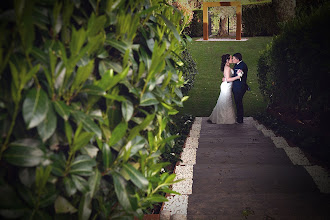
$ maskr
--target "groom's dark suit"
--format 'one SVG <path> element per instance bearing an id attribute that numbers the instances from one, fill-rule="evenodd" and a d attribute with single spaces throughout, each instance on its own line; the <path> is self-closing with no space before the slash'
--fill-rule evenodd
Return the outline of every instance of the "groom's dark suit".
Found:
<path id="1" fill-rule="evenodd" d="M 244 111 L 243 106 L 243 97 L 248 87 L 246 82 L 247 78 L 248 68 L 246 64 L 242 61 L 238 63 L 240 64 L 235 64 L 234 69 L 234 76 L 237 76 L 237 70 L 240 69 L 245 73 L 243 75 L 240 82 L 240 80 L 237 80 L 233 81 L 233 86 L 232 88 L 234 96 L 237 112 L 237 122 L 242 124 L 243 120 Z"/>

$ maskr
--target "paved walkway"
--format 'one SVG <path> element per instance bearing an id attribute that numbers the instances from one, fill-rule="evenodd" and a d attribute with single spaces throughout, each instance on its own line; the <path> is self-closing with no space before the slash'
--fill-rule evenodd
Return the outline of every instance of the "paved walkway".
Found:
<path id="1" fill-rule="evenodd" d="M 209 124 L 206 118 L 197 118 L 199 123 L 194 123 L 191 134 L 186 143 L 182 158 L 183 162 L 177 166 L 176 171 L 178 178 L 185 178 L 185 181 L 173 186 L 174 190 L 180 192 L 181 196 L 169 196 L 169 202 L 165 205 L 164 210 L 170 211 L 172 216 L 178 213 L 180 219 L 275 219 L 330 219 L 330 183 L 328 173 L 320 167 L 310 164 L 299 149 L 290 147 L 282 137 L 276 137 L 274 133 L 250 118 L 245 118 L 244 124 L 226 125 Z"/>

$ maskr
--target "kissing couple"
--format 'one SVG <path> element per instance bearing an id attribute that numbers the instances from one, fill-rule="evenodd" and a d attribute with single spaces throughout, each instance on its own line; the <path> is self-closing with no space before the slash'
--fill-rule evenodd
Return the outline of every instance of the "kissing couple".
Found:
<path id="1" fill-rule="evenodd" d="M 222 55 L 221 60 L 221 71 L 223 71 L 223 75 L 222 82 L 220 87 L 221 91 L 215 107 L 214 108 L 208 120 L 209 122 L 219 124 L 228 124 L 243 123 L 243 117 L 244 113 L 243 104 L 243 97 L 245 93 L 249 88 L 246 82 L 247 78 L 248 70 L 247 66 L 242 59 L 242 55 L 240 53 L 236 53 L 232 56 L 228 54 Z M 236 107 L 237 117 L 235 111 L 232 100 L 232 93 L 234 94 L 234 98 Z M 235 64 L 232 70 L 230 66 L 231 62 Z"/>

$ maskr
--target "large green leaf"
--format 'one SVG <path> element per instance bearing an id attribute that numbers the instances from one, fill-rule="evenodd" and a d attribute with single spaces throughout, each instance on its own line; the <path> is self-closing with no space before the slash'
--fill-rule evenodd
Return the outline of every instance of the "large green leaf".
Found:
<path id="1" fill-rule="evenodd" d="M 75 77 L 73 82 L 71 86 L 71 92 L 76 91 L 74 90 L 79 90 L 91 74 L 93 70 L 94 64 L 94 60 L 91 60 L 88 64 L 84 66 L 80 66 L 77 71 L 76 77 Z"/>
<path id="2" fill-rule="evenodd" d="M 76 187 L 80 192 L 84 193 L 88 192 L 89 188 L 88 182 L 82 177 L 80 176 L 75 175 L 71 175 L 72 180 L 74 183 Z"/>
<path id="3" fill-rule="evenodd" d="M 88 155 L 81 155 L 77 157 L 76 157 L 72 164 L 71 163 L 70 174 L 74 174 L 84 176 L 89 176 L 93 174 L 93 167 L 96 166 L 96 162 L 95 159 L 90 158 Z"/>
<path id="4" fill-rule="evenodd" d="M 134 107 L 131 101 L 127 100 L 126 100 L 122 102 L 122 114 L 126 122 L 128 122 L 131 118 L 133 114 L 134 110 Z"/>
<path id="5" fill-rule="evenodd" d="M 129 125 L 125 122 L 121 122 L 121 123 L 117 125 L 112 133 L 109 141 L 109 145 L 110 147 L 117 143 L 117 142 L 125 136 L 128 126 Z"/>
<path id="6" fill-rule="evenodd" d="M 14 142 L 10 144 L 7 150 L 5 151 L 4 156 L 5 160 L 10 163 L 17 166 L 27 167 L 31 167 L 39 165 L 45 159 L 45 155 L 44 152 L 38 147 L 41 145 L 40 141 L 33 139 L 23 139 Z"/>
<path id="7" fill-rule="evenodd" d="M 38 133 L 42 139 L 43 143 L 44 142 L 52 136 L 57 126 L 57 118 L 53 110 L 52 105 L 50 105 L 45 119 L 38 125 L 37 130 L 38 128 Z"/>
<path id="8" fill-rule="evenodd" d="M 111 149 L 108 144 L 104 143 L 102 147 L 102 156 L 104 168 L 107 169 L 109 168 L 112 162 L 113 158 L 112 159 L 112 154 Z"/>
<path id="9" fill-rule="evenodd" d="M 132 211 L 132 207 L 131 203 L 129 199 L 129 194 L 126 187 L 127 183 L 123 177 L 122 177 L 118 174 L 114 172 L 112 174 L 114 185 L 115 191 L 119 202 L 123 207 L 124 209 L 128 211 Z"/>
<path id="10" fill-rule="evenodd" d="M 73 214 L 73 213 L 77 212 L 77 210 L 68 200 L 61 196 L 58 196 L 56 200 L 55 201 L 54 206 L 56 214 L 57 213 L 69 213 Z"/>
<path id="11" fill-rule="evenodd" d="M 63 181 L 65 188 L 65 192 L 66 190 L 67 195 L 71 197 L 73 195 L 77 192 L 77 189 L 72 179 L 68 176 L 64 178 Z"/>
<path id="12" fill-rule="evenodd" d="M 40 88 L 34 89 L 34 88 L 29 91 L 29 92 L 23 103 L 23 116 L 24 120 L 27 125 L 28 129 L 38 126 L 46 117 L 49 107 L 49 101 L 46 93 Z"/>
<path id="13" fill-rule="evenodd" d="M 97 18 L 93 12 L 89 19 L 88 23 L 87 34 L 89 36 L 93 36 L 97 34 L 99 32 L 104 30 L 104 26 L 107 19 L 105 15 L 103 15 L 98 17 Z"/>
<path id="14" fill-rule="evenodd" d="M 129 164 L 123 164 L 123 167 L 126 172 L 129 176 L 131 180 L 138 188 L 143 189 L 147 189 L 149 182 L 142 174 L 131 165 Z"/>
<path id="15" fill-rule="evenodd" d="M 144 130 L 153 120 L 155 116 L 155 114 L 149 114 L 151 115 L 147 115 L 145 119 L 137 126 L 136 126 L 131 130 L 129 135 L 128 140 L 132 140 L 134 138 L 138 135 L 140 131 Z"/>
<path id="16" fill-rule="evenodd" d="M 100 127 L 96 124 L 90 116 L 84 113 L 79 111 L 74 111 L 73 114 L 75 118 L 76 119 L 78 124 L 81 123 L 83 123 L 84 127 L 83 127 L 86 131 L 91 132 L 92 132 L 97 135 L 98 138 L 101 138 L 102 134 Z"/>
<path id="17" fill-rule="evenodd" d="M 153 94 L 154 93 L 148 92 L 144 94 L 143 95 L 140 101 L 140 106 L 146 106 L 155 105 L 159 103 L 159 102 Z"/>
<path id="18" fill-rule="evenodd" d="M 71 56 L 77 56 L 80 51 L 86 39 L 86 32 L 84 28 L 80 28 L 78 31 L 74 28 L 72 28 L 72 36 L 70 46 Z"/>
<path id="19" fill-rule="evenodd" d="M 70 110 L 68 106 L 62 101 L 55 101 L 53 102 L 53 106 L 54 106 L 57 113 L 66 121 L 69 119 L 70 114 Z"/>
<path id="20" fill-rule="evenodd" d="M 73 144 L 73 150 L 76 151 L 86 146 L 94 135 L 93 133 L 89 132 L 84 132 L 80 133 L 77 137 L 75 137 Z"/>
<path id="21" fill-rule="evenodd" d="M 177 31 L 176 26 L 163 15 L 160 15 L 162 19 L 163 19 L 166 24 L 167 27 L 171 30 L 175 37 L 180 43 L 181 39 L 179 32 Z"/>

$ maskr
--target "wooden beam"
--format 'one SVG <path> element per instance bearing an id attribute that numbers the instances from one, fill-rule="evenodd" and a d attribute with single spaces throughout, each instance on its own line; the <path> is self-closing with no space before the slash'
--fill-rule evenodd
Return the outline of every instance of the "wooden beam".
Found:
<path id="1" fill-rule="evenodd" d="M 203 3 L 203 38 L 204 40 L 208 40 L 208 8 L 207 4 Z"/>

